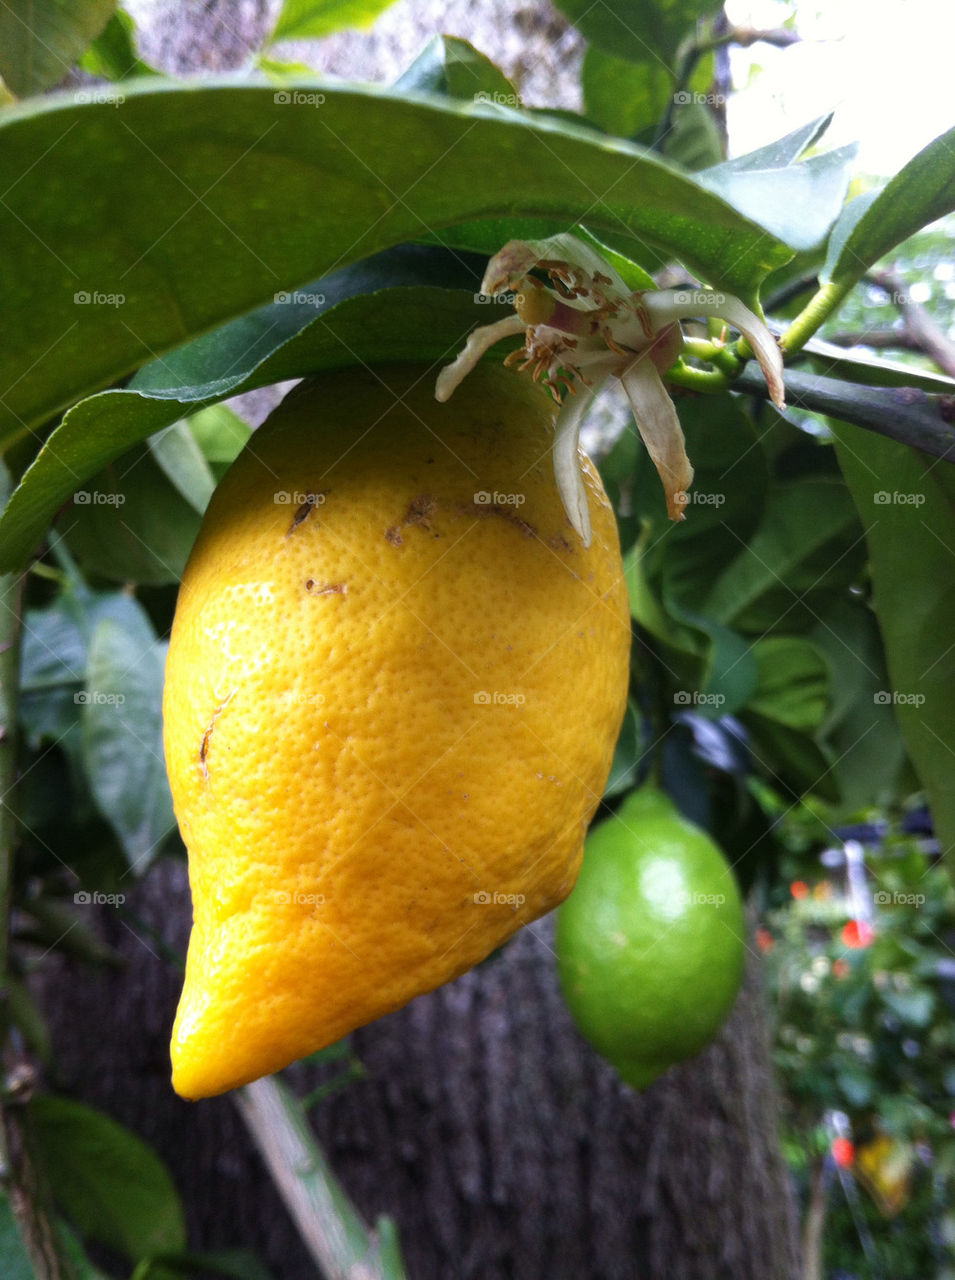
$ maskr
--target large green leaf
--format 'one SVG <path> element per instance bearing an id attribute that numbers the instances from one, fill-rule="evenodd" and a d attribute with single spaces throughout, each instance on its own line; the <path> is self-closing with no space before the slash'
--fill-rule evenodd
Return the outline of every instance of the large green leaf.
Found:
<path id="1" fill-rule="evenodd" d="M 792 255 L 788 246 L 655 154 L 567 123 L 443 99 L 412 99 L 398 94 L 302 79 L 279 88 L 241 81 L 181 84 L 143 77 L 128 84 L 122 105 L 80 105 L 68 97 L 9 108 L 0 119 L 0 273 L 4 281 L 0 382 L 3 392 L 0 443 L 18 438 L 76 400 L 190 339 L 304 282 L 386 247 L 479 219 L 540 219 L 612 232 L 638 257 L 642 242 L 651 241 L 717 287 L 745 293 Z"/>
<path id="2" fill-rule="evenodd" d="M 932 461 L 916 451 L 880 437 L 864 436 L 850 427 L 835 423 L 839 460 L 866 530 L 874 590 L 874 602 L 887 656 L 891 687 L 877 692 L 882 702 L 893 707 L 912 761 L 927 792 L 938 837 L 947 853 L 955 849 L 955 650 L 952 639 L 955 634 L 955 473 L 951 467 Z"/>
<path id="3" fill-rule="evenodd" d="M 176 825 L 163 758 L 161 708 L 166 645 L 156 641 L 144 613 L 137 627 L 122 626 L 107 617 L 96 626 L 90 646 L 81 727 L 83 762 L 87 778 L 99 810 L 114 829 L 133 868 L 142 873 Z"/>
<path id="4" fill-rule="evenodd" d="M 753 651 L 758 669 L 758 686 L 749 703 L 750 710 L 789 728 L 810 733 L 819 727 L 826 713 L 829 688 L 829 669 L 825 660 L 811 642 L 797 637 L 768 637 L 754 642 Z"/>
<path id="5" fill-rule="evenodd" d="M 55 1200 L 81 1232 L 135 1261 L 156 1252 L 181 1250 L 185 1245 L 185 1226 L 182 1206 L 166 1167 L 148 1144 L 105 1114 L 68 1099 L 45 1095 L 36 1097 L 30 1106 L 39 1148 Z"/>
<path id="6" fill-rule="evenodd" d="M 955 209 L 955 130 L 954 126 L 922 150 L 875 196 L 868 192 L 849 204 L 833 232 L 831 247 L 821 278 L 844 288 L 861 278 L 867 270 L 899 243 L 925 226 Z"/>
<path id="7" fill-rule="evenodd" d="M 393 0 L 284 0 L 270 39 L 272 43 L 287 39 L 322 38 L 344 29 L 355 27 L 365 28 L 371 26 L 380 13 L 389 7 Z"/>
<path id="8" fill-rule="evenodd" d="M 118 0 L 31 0 L 27 3 L 10 0 L 0 5 L 0 75 L 14 94 L 22 98 L 39 92 L 63 81 L 88 45 L 104 29 Z"/>
<path id="9" fill-rule="evenodd" d="M 715 12 L 719 7 L 718 0 L 603 0 L 596 4 L 591 0 L 557 0 L 557 6 L 593 45 L 607 52 L 638 61 L 654 57 L 668 65 L 672 64 L 681 41 L 692 34 L 697 19 Z"/>
<path id="10" fill-rule="evenodd" d="M 68 414 L 37 457 L 0 518 L 0 560 L 20 567 L 29 557 L 53 517 L 73 491 L 137 443 L 183 416 L 184 405 L 211 404 L 237 392 L 359 361 L 371 362 L 451 359 L 475 322 L 486 322 L 502 309 L 475 303 L 475 293 L 448 289 L 401 287 L 345 299 L 333 308 L 299 308 L 297 315 L 289 315 L 290 308 L 279 303 L 197 341 L 176 354 L 141 370 L 128 390 L 103 392 L 80 403 Z"/>
<path id="11" fill-rule="evenodd" d="M 135 20 L 123 8 L 118 8 L 110 18 L 105 27 L 80 60 L 79 67 L 95 76 L 114 81 L 124 81 L 140 75 L 156 75 L 161 74 L 139 57 Z"/>
<path id="12" fill-rule="evenodd" d="M 858 564 L 862 535 L 852 504 L 842 484 L 824 479 L 810 479 L 773 486 L 768 495 L 763 523 L 715 583 L 705 603 L 705 611 L 718 621 L 760 631 L 783 626 L 788 631 L 812 621 L 810 594 L 851 581 Z"/>

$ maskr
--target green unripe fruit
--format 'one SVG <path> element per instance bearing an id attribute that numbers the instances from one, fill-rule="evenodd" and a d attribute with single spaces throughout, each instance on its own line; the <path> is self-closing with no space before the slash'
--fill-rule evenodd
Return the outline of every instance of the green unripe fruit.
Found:
<path id="1" fill-rule="evenodd" d="M 730 1011 L 743 977 L 746 925 L 736 881 L 723 853 L 704 831 L 682 817 L 668 796 L 648 785 L 629 796 L 616 814 L 596 827 L 588 837 L 583 866 L 575 888 L 558 912 L 556 938 L 559 977 L 566 1000 L 580 1032 L 630 1086 L 644 1088 L 672 1065 L 697 1053 L 710 1041 Z"/>

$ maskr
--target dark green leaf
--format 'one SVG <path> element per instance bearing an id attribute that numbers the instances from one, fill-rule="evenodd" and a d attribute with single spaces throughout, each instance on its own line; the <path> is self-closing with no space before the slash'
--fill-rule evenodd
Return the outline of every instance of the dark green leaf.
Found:
<path id="1" fill-rule="evenodd" d="M 794 796 L 814 795 L 833 803 L 838 803 L 840 795 L 831 757 L 812 736 L 747 710 L 743 714 L 742 718 L 752 737 L 752 749 L 758 765 L 774 774 Z"/>
<path id="2" fill-rule="evenodd" d="M 90 646 L 86 696 L 82 720 L 83 764 L 97 805 L 120 839 L 132 867 L 141 873 L 175 825 L 163 758 L 161 704 L 166 645 L 157 643 L 144 613 L 139 627 L 133 631 L 107 618 L 96 627 Z"/>
<path id="3" fill-rule="evenodd" d="M 594 45 L 589 45 L 582 61 L 581 80 L 586 116 L 609 133 L 630 139 L 640 132 L 651 128 L 663 117 L 673 92 L 674 82 L 672 74 L 664 63 L 650 56 L 639 62 L 619 57 Z"/>
<path id="4" fill-rule="evenodd" d="M 116 0 L 84 0 L 83 4 L 72 0 L 30 0 L 29 4 L 5 3 L 0 6 L 0 74 L 10 90 L 19 98 L 38 93 L 64 80 L 88 45 L 103 29 L 116 6 Z"/>
<path id="5" fill-rule="evenodd" d="M 752 647 L 758 670 L 758 687 L 749 702 L 750 710 L 787 727 L 805 732 L 813 731 L 820 726 L 826 713 L 829 689 L 829 669 L 824 659 L 810 642 L 797 637 L 769 637 L 755 641 Z"/>
<path id="6" fill-rule="evenodd" d="M 712 0 L 639 0 L 603 0 L 596 4 L 589 0 L 557 0 L 557 6 L 581 32 L 588 42 L 607 52 L 639 62 L 652 56 L 669 65 L 673 62 L 679 45 L 687 37 L 692 35 L 697 20 L 716 11 L 720 5 Z"/>
<path id="7" fill-rule="evenodd" d="M 848 814 L 873 805 L 889 807 L 901 793 L 901 774 L 906 762 L 902 737 L 894 718 L 891 705 L 878 697 L 890 685 L 875 617 L 867 605 L 849 598 L 838 601 L 824 612 L 810 636 L 814 645 L 827 658 L 830 674 L 829 708 L 822 731 L 836 761 L 834 771 L 842 797 L 843 810 Z"/>
<path id="8" fill-rule="evenodd" d="M 716 582 L 703 610 L 721 622 L 760 631 L 784 624 L 789 631 L 802 619 L 806 593 L 852 578 L 861 549 L 861 530 L 846 490 L 841 484 L 822 479 L 807 480 L 774 486 L 768 493 L 764 521 L 749 541 Z"/>
<path id="9" fill-rule="evenodd" d="M 937 836 L 948 853 L 955 847 L 955 788 L 951 785 L 955 760 L 955 648 L 951 643 L 955 630 L 955 472 L 952 467 L 927 459 L 916 451 L 835 423 L 839 460 L 865 527 L 874 589 L 874 602 L 887 657 L 891 686 L 881 691 L 881 699 L 895 711 L 910 757 L 927 792 Z"/>
<path id="10" fill-rule="evenodd" d="M 663 143 L 666 156 L 690 171 L 710 170 L 723 159 L 723 141 L 713 113 L 705 103 L 691 101 L 676 107 L 671 126 Z"/>
<path id="11" fill-rule="evenodd" d="M 93 75 L 115 82 L 127 80 L 135 76 L 160 74 L 140 58 L 137 44 L 135 19 L 122 8 L 118 8 L 110 18 L 106 26 L 79 61 L 81 68 Z"/>
<path id="12" fill-rule="evenodd" d="M 182 1207 L 167 1169 L 148 1144 L 101 1112 L 64 1098 L 39 1095 L 31 1104 L 36 1136 L 55 1199 L 81 1232 L 135 1261 L 163 1250 L 176 1251 L 185 1247 L 185 1227 Z"/>
<path id="13" fill-rule="evenodd" d="M 846 208 L 843 225 L 838 228 L 822 277 L 845 289 L 863 276 L 867 270 L 897 245 L 923 227 L 955 209 L 955 126 L 922 150 L 873 198 L 871 193 L 860 197 Z"/>
<path id="14" fill-rule="evenodd" d="M 288 39 L 322 38 L 347 28 L 366 28 L 372 25 L 377 17 L 390 6 L 393 0 L 284 0 L 270 39 L 271 44 Z"/>
<path id="15" fill-rule="evenodd" d="M 185 499 L 167 476 L 147 445 L 142 445 L 92 478 L 73 498 L 73 505 L 66 509 L 56 525 L 83 569 L 118 582 L 133 581 L 156 586 L 179 581 L 202 520 L 194 505 Z M 198 494 L 201 477 L 196 475 L 192 490 Z"/>
<path id="16" fill-rule="evenodd" d="M 635 259 L 648 240 L 718 287 L 745 293 L 792 255 L 789 247 L 654 154 L 564 122 L 440 99 L 410 101 L 401 95 L 302 79 L 280 90 L 247 82 L 169 84 L 146 78 L 129 83 L 122 106 L 80 106 L 69 100 L 10 108 L 0 118 L 0 186 L 7 191 L 0 215 L 0 267 L 5 289 L 4 333 L 0 354 L 0 383 L 7 387 L 0 439 L 8 444 L 68 405 L 187 340 L 321 274 L 395 244 L 477 220 L 532 219 L 572 226 L 585 215 L 588 227 L 621 235 Z M 55 359 L 39 359 L 56 340 Z"/>
<path id="17" fill-rule="evenodd" d="M 214 1277 L 228 1277 L 237 1280 L 271 1280 L 271 1274 L 255 1256 L 240 1250 L 221 1250 L 206 1253 L 190 1252 L 143 1260 L 134 1271 L 130 1280 L 210 1280 Z"/>

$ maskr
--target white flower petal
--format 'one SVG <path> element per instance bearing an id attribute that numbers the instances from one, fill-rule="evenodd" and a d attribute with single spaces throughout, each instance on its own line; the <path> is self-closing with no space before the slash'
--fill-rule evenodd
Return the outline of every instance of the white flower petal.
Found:
<path id="1" fill-rule="evenodd" d="M 592 534 L 590 515 L 579 450 L 579 439 L 582 423 L 597 393 L 606 379 L 605 374 L 591 386 L 579 385 L 576 394 L 567 397 L 558 416 L 553 451 L 554 470 L 558 489 L 567 517 L 586 548 L 590 546 Z"/>
<path id="2" fill-rule="evenodd" d="M 468 337 L 465 346 L 452 363 L 441 370 L 436 381 L 435 398 L 440 402 L 446 402 L 460 383 L 473 369 L 488 349 L 503 338 L 524 332 L 524 323 L 517 315 L 511 315 L 489 325 L 477 327 Z"/>
<path id="3" fill-rule="evenodd" d="M 686 453 L 684 436 L 672 401 L 651 359 L 641 354 L 621 373 L 621 379 L 634 413 L 637 427 L 664 486 L 668 515 L 671 520 L 677 521 L 685 519 L 686 493 L 692 481 L 693 470 Z"/>
<path id="4" fill-rule="evenodd" d="M 555 236 L 535 241 L 510 241 L 490 260 L 482 284 L 482 292 L 493 295 L 507 291 L 514 287 L 541 261 L 557 261 L 592 277 L 597 272 L 610 282 L 603 290 L 616 292 L 624 299 L 631 293 L 621 276 L 597 251 L 570 233 L 562 233 Z"/>
<path id="5" fill-rule="evenodd" d="M 643 304 L 655 329 L 677 319 L 703 315 L 712 315 L 726 320 L 746 338 L 753 350 L 766 378 L 772 400 L 780 410 L 785 409 L 782 355 L 774 337 L 763 321 L 733 295 L 704 290 L 663 290 L 644 294 Z"/>

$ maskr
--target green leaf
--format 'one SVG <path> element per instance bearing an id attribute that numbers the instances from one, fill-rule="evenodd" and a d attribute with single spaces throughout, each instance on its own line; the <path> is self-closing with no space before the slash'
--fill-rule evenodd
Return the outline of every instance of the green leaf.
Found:
<path id="1" fill-rule="evenodd" d="M 137 76 L 160 74 L 140 58 L 136 37 L 136 23 L 132 16 L 122 8 L 118 8 L 112 15 L 105 27 L 80 60 L 79 64 L 82 69 L 95 76 L 114 82 L 121 82 Z"/>
<path id="2" fill-rule="evenodd" d="M 166 1255 L 141 1261 L 132 1274 L 131 1280 L 204 1280 L 208 1277 L 229 1277 L 235 1280 L 271 1280 L 271 1274 L 255 1256 L 241 1250 L 221 1250 L 212 1252 L 188 1252 L 175 1255 Z"/>
<path id="3" fill-rule="evenodd" d="M 55 1200 L 83 1234 L 102 1243 L 134 1261 L 162 1250 L 177 1251 L 185 1247 L 185 1226 L 182 1206 L 166 1166 L 144 1141 L 101 1112 L 64 1098 L 38 1095 L 30 1105 L 40 1152 Z"/>
<path id="4" fill-rule="evenodd" d="M 161 706 L 166 645 L 156 641 L 144 612 L 139 627 L 133 631 L 107 618 L 98 624 L 90 644 L 86 697 L 82 718 L 83 765 L 96 803 L 121 842 L 132 867 L 141 873 L 175 825 L 163 758 Z"/>
<path id="5" fill-rule="evenodd" d="M 764 226 L 785 243 L 800 251 L 809 251 L 823 244 L 839 214 L 849 185 L 851 168 L 858 146 L 851 144 L 796 163 L 759 169 L 722 164 L 696 174 L 698 180 L 750 219 Z"/>
<path id="6" fill-rule="evenodd" d="M 217 483 L 241 451 L 251 434 L 251 429 L 241 417 L 223 404 L 216 404 L 189 416 L 188 426 L 213 474 Z"/>
<path id="7" fill-rule="evenodd" d="M 68 748 L 73 744 L 67 736 L 76 724 L 81 705 L 75 697 L 85 686 L 89 643 L 96 623 L 110 617 L 120 625 L 135 630 L 141 623 L 140 605 L 125 593 L 95 593 L 71 586 L 59 594 L 50 605 L 42 609 L 26 609 L 24 616 L 21 662 L 19 717 L 28 746 L 36 750 L 46 741 L 61 742 Z"/>
<path id="8" fill-rule="evenodd" d="M 822 613 L 810 637 L 816 649 L 824 655 L 829 667 L 829 706 L 822 732 L 835 758 L 834 773 L 840 789 L 843 811 L 847 814 L 875 805 L 885 808 L 894 803 L 901 792 L 901 775 L 906 763 L 904 744 L 890 705 L 878 696 L 890 685 L 876 620 L 869 606 L 853 599 L 842 599 Z"/>
<path id="9" fill-rule="evenodd" d="M 354 362 L 451 359 L 473 324 L 488 322 L 496 308 L 475 303 L 476 293 L 434 288 L 396 288 L 380 293 L 347 297 L 348 287 L 358 290 L 370 283 L 361 266 L 342 273 L 350 282 L 339 287 L 322 281 L 326 302 L 322 307 L 275 304 L 194 342 L 173 355 L 140 370 L 129 390 L 103 392 L 80 403 L 66 416 L 24 477 L 0 519 L 0 563 L 8 559 L 19 567 L 29 558 L 49 521 L 77 487 L 152 433 L 181 417 L 185 404 L 223 399 L 238 392 Z M 420 264 L 391 275 L 396 280 L 431 277 L 434 250 L 423 250 Z M 171 532 L 160 527 L 155 532 L 166 548 L 163 558 L 168 564 L 179 563 L 169 542 Z M 151 556 L 142 529 L 139 542 L 129 533 L 125 541 Z M 137 509 L 139 522 L 157 524 L 148 511 Z M 189 545 L 180 533 L 177 545 L 188 553 Z M 146 568 L 162 569 L 152 555 Z M 347 295 L 333 312 L 338 292 Z M 403 260 L 409 251 L 395 251 Z"/>
<path id="10" fill-rule="evenodd" d="M 0 115 L 0 270 L 5 288 L 4 335 L 0 351 L 0 382 L 6 389 L 0 440 L 4 447 L 89 392 L 109 384 L 146 362 L 301 283 L 394 244 L 435 233 L 454 241 L 450 228 L 477 220 L 574 224 L 584 217 L 594 232 L 610 231 L 635 260 L 649 241 L 713 284 L 736 293 L 752 291 L 765 274 L 787 261 L 793 250 L 657 155 L 568 123 L 443 99 L 413 100 L 366 86 L 357 88 L 304 78 L 281 90 L 243 81 L 171 83 L 145 78 L 129 83 L 121 106 L 81 106 L 67 99 L 13 107 Z M 298 91 L 318 105 L 295 101 Z"/>
<path id="11" fill-rule="evenodd" d="M 671 65 L 682 40 L 692 34 L 697 20 L 715 12 L 720 6 L 712 0 L 628 0 L 602 0 L 598 5 L 589 0 L 557 0 L 557 6 L 577 28 L 589 43 L 607 52 L 639 62 L 646 61 L 650 54 Z"/>
<path id="12" fill-rule="evenodd" d="M 881 691 L 882 700 L 892 708 L 903 733 L 908 753 L 928 795 L 936 833 L 946 853 L 955 849 L 955 788 L 951 785 L 955 760 L 955 647 L 951 644 L 955 628 L 955 471 L 897 443 L 834 423 L 839 461 L 865 527 L 874 591 L 874 604 L 886 652 L 891 686 Z"/>
<path id="13" fill-rule="evenodd" d="M 625 59 L 591 44 L 585 51 L 581 72 L 581 82 L 586 116 L 606 132 L 625 138 L 632 138 L 642 131 L 651 129 L 664 115 L 674 88 L 673 75 L 663 62 L 649 57 L 642 61 Z"/>
<path id="14" fill-rule="evenodd" d="M 881 997 L 885 1006 L 903 1023 L 916 1028 L 925 1028 L 931 1023 L 935 1005 L 934 995 L 931 991 L 923 988 L 904 991 L 898 991 L 891 988 L 886 988 L 881 991 Z"/>
<path id="15" fill-rule="evenodd" d="M 0 5 L 0 75 L 10 90 L 18 97 L 28 97 L 63 81 L 92 40 L 103 30 L 116 6 L 116 0 L 29 0 L 29 4 L 7 3 Z"/>
<path id="16" fill-rule="evenodd" d="M 666 156 L 691 171 L 710 170 L 723 159 L 723 141 L 713 113 L 705 103 L 691 101 L 676 107 L 671 127 L 664 142 L 664 151 Z"/>
<path id="17" fill-rule="evenodd" d="M 35 1274 L 29 1257 L 25 1250 L 16 1219 L 6 1196 L 0 1193 L 0 1256 L 3 1260 L 4 1280 L 35 1280 Z"/>
<path id="18" fill-rule="evenodd" d="M 827 711 L 829 687 L 829 669 L 825 660 L 808 640 L 792 637 L 769 637 L 755 641 L 752 647 L 758 670 L 758 686 L 749 703 L 750 710 L 795 730 L 810 732 L 819 727 Z"/>
<path id="19" fill-rule="evenodd" d="M 494 63 L 466 40 L 446 35 L 436 35 L 397 81 L 395 87 L 409 93 L 436 93 L 462 100 L 496 104 L 513 108 L 521 105 L 513 85 Z"/>
<path id="20" fill-rule="evenodd" d="M 29 1257 L 25 1250 L 16 1220 L 7 1198 L 0 1192 L 0 1258 L 3 1262 L 3 1280 L 35 1280 L 36 1275 Z M 73 1280 L 107 1280 L 105 1274 L 90 1263 L 80 1243 L 61 1222 L 55 1222 L 54 1228 L 62 1246 L 63 1252 L 71 1264 Z"/>
<path id="21" fill-rule="evenodd" d="M 381 13 L 390 6 L 393 0 L 284 0 L 273 31 L 268 43 L 276 43 L 281 40 L 296 39 L 322 38 L 348 28 L 369 28 Z"/>
<path id="22" fill-rule="evenodd" d="M 198 441 L 186 422 L 180 420 L 150 438 L 148 442 L 149 451 L 162 471 L 178 492 L 201 517 L 216 487 L 216 479 Z"/>
<path id="23" fill-rule="evenodd" d="M 864 275 L 866 271 L 900 243 L 918 230 L 955 209 L 955 131 L 954 127 L 921 150 L 875 197 L 870 193 L 859 197 L 847 207 L 842 223 L 833 234 L 833 243 L 821 279 L 847 289 Z"/>
<path id="24" fill-rule="evenodd" d="M 201 516 L 172 483 L 147 444 L 126 455 L 121 462 L 110 464 L 74 495 L 73 502 L 57 523 L 69 548 L 85 571 L 119 582 L 132 581 L 150 585 L 161 585 L 179 582 L 201 522 Z M 192 490 L 198 494 L 202 483 L 198 475 Z M 186 434 L 198 454 L 198 448 L 186 428 Z M 211 483 L 211 472 L 199 456 Z"/>
<path id="25" fill-rule="evenodd" d="M 874 1083 L 870 1075 L 860 1067 L 847 1067 L 837 1072 L 836 1081 L 843 1096 L 850 1105 L 855 1108 L 867 1107 L 871 1103 L 874 1093 Z"/>
<path id="26" fill-rule="evenodd" d="M 763 630 L 783 624 L 791 631 L 797 622 L 805 622 L 806 594 L 853 580 L 861 547 L 861 530 L 843 485 L 816 478 L 772 486 L 767 498 L 765 518 L 749 542 L 718 579 L 702 608 L 719 621 L 746 629 Z"/>
<path id="27" fill-rule="evenodd" d="M 819 140 L 829 127 L 833 117 L 833 112 L 811 121 L 772 143 L 724 162 L 718 168 L 725 174 L 754 170 L 762 171 L 782 168 L 794 164 L 805 151 Z"/>

